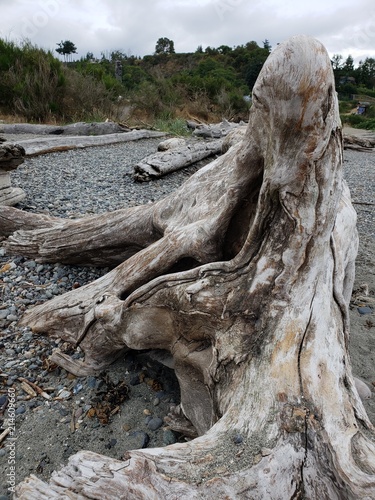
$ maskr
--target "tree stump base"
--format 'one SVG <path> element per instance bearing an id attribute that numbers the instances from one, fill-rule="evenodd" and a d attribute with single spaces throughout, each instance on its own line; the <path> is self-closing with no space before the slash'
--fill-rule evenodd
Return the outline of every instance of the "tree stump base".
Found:
<path id="1" fill-rule="evenodd" d="M 266 61 L 254 87 L 248 126 L 242 140 L 231 146 L 226 153 L 195 173 L 176 192 L 153 204 L 72 221 L 0 208 L 0 220 L 7 250 L 41 260 L 118 266 L 98 280 L 29 310 L 21 321 L 36 333 L 48 333 L 83 349 L 86 358 L 77 360 L 56 352 L 52 360 L 80 376 L 107 367 L 123 349 L 161 349 L 171 353 L 181 392 L 181 417 L 189 421 L 198 437 L 189 442 L 156 449 L 128 451 L 121 462 L 84 451 L 72 456 L 67 466 L 54 474 L 48 485 L 32 476 L 17 487 L 15 497 L 29 500 L 59 498 L 209 499 L 214 498 L 253 499 L 375 499 L 375 433 L 355 386 L 348 349 L 350 328 L 348 311 L 358 244 L 356 216 L 342 171 L 343 140 L 331 61 L 323 45 L 308 36 L 296 36 L 277 46 Z"/>

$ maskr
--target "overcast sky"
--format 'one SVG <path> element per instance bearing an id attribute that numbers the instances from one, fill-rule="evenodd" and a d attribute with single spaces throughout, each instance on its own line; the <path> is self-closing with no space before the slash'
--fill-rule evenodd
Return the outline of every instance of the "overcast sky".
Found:
<path id="1" fill-rule="evenodd" d="M 85 56 L 88 51 L 99 57 L 103 51 L 107 55 L 114 50 L 120 50 L 129 55 L 143 56 L 154 52 L 156 42 L 161 36 L 173 40 L 176 52 L 194 52 L 200 44 L 204 50 L 207 46 L 216 47 L 221 45 L 238 46 L 254 40 L 261 46 L 266 38 L 273 47 L 290 36 L 298 34 L 312 35 L 323 43 L 330 55 L 341 54 L 345 59 L 350 53 L 357 63 L 367 57 L 375 57 L 375 0 L 150 0 L 0 0 L 0 37 L 17 41 L 28 38 L 36 45 L 54 51 L 61 40 L 71 40 L 78 48 L 78 57 Z"/>

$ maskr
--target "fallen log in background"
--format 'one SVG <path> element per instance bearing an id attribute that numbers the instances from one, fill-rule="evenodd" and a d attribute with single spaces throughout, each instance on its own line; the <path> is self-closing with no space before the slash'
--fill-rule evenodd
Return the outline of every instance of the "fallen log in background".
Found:
<path id="1" fill-rule="evenodd" d="M 223 120 L 222 122 L 215 124 L 197 124 L 193 131 L 193 136 L 204 138 L 212 138 L 210 139 L 216 138 L 216 139 L 225 137 L 230 131 L 240 126 L 246 125 L 242 122 L 240 123 L 230 122 L 227 120 Z M 188 121 L 191 125 L 194 122 Z M 192 125 L 189 126 L 192 128 Z"/>
<path id="2" fill-rule="evenodd" d="M 344 134 L 344 149 L 350 149 L 359 151 L 370 152 L 375 152 L 375 137 L 364 137 Z"/>
<path id="3" fill-rule="evenodd" d="M 211 156 L 221 153 L 222 144 L 222 140 L 200 141 L 186 145 L 179 143 L 175 146 L 158 152 L 145 158 L 134 167 L 134 179 L 140 182 L 147 181 L 152 179 L 161 177 L 175 171 L 186 167 Z"/>
<path id="4" fill-rule="evenodd" d="M 94 122 L 90 123 L 82 122 L 75 123 L 62 126 L 58 125 L 32 124 L 25 123 L 13 124 L 0 124 L 0 133 L 11 134 L 25 134 L 48 135 L 66 135 L 70 136 L 93 135 L 101 135 L 119 133 L 125 133 L 130 131 L 130 129 L 122 124 L 110 121 L 105 122 Z"/>
<path id="5" fill-rule="evenodd" d="M 130 132 L 88 136 L 61 136 L 41 138 L 30 139 L 17 141 L 17 144 L 21 146 L 25 149 L 26 156 L 32 156 L 55 152 L 81 148 L 101 146 L 137 140 L 151 138 L 165 137 L 166 133 L 147 130 L 134 130 Z"/>

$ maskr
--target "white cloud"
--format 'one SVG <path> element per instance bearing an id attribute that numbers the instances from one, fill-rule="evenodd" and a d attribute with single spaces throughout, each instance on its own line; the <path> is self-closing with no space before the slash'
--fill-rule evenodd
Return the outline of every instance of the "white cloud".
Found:
<path id="1" fill-rule="evenodd" d="M 142 56 L 153 52 L 158 38 L 165 36 L 173 40 L 177 52 L 193 52 L 199 45 L 216 47 L 222 45 L 236 46 L 254 40 L 260 45 L 267 38 L 273 46 L 292 35 L 303 33 L 314 36 L 323 42 L 331 56 L 337 52 L 345 57 L 350 54 L 356 59 L 373 56 L 375 51 L 375 6 L 372 0 L 357 0 L 354 10 L 352 0 L 315 0 L 307 3 L 294 0 L 255 0 L 251 2 L 243 0 L 40 0 L 0 0 L 1 17 L 0 22 L 0 36 L 17 40 L 28 38 L 37 45 L 54 50 L 58 42 L 68 39 L 74 42 L 78 49 L 79 57 L 91 52 L 98 56 L 103 52 L 118 50 Z"/>

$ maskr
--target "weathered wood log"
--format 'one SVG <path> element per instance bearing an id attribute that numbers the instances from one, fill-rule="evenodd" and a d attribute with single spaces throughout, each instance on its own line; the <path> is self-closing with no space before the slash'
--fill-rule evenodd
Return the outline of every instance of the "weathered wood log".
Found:
<path id="1" fill-rule="evenodd" d="M 190 178 L 176 193 L 148 208 L 135 226 L 151 243 L 97 281 L 31 310 L 22 321 L 38 332 L 48 332 L 83 348 L 85 361 L 73 360 L 62 354 L 54 356 L 60 364 L 81 374 L 108 364 L 123 349 L 161 349 L 171 352 L 181 391 L 181 410 L 200 436 L 193 441 L 162 448 L 127 452 L 122 462 L 84 451 L 72 456 L 69 463 L 46 483 L 32 476 L 17 487 L 15 497 L 29 500 L 53 498 L 207 498 L 246 498 L 367 499 L 375 497 L 375 436 L 354 383 L 348 351 L 349 323 L 348 308 L 354 277 L 354 265 L 358 242 L 355 213 L 342 172 L 342 136 L 331 62 L 322 44 L 306 36 L 296 36 L 279 45 L 268 58 L 255 85 L 248 126 L 244 140 Z M 8 250 L 26 250 L 29 240 L 43 253 L 43 241 L 60 232 L 53 220 L 52 227 L 39 231 L 19 231 L 9 238 Z M 118 229 L 112 226 L 105 238 L 118 246 Z M 96 227 L 84 231 L 86 240 L 96 239 Z M 67 241 L 75 225 L 67 225 Z M 61 239 L 54 252 L 67 243 Z M 105 239 L 97 240 L 98 253 Z"/>
<path id="2" fill-rule="evenodd" d="M 48 125 L 42 124 L 30 124 L 26 123 L 12 124 L 0 124 L 0 133 L 11 134 L 61 135 L 82 136 L 95 135 L 100 135 L 129 132 L 129 128 L 119 123 L 109 121 L 107 122 L 91 122 L 93 123 L 80 122 L 63 126 Z"/>
<path id="3" fill-rule="evenodd" d="M 370 152 L 375 152 L 375 137 L 363 137 L 344 134 L 344 149 L 351 149 L 359 151 Z"/>
<path id="4" fill-rule="evenodd" d="M 211 156 L 221 153 L 222 145 L 222 139 L 209 141 L 201 141 L 183 146 L 169 148 L 165 151 L 160 151 L 145 158 L 134 167 L 134 179 L 139 182 L 148 181 L 152 179 L 159 178 L 177 170 L 179 170 Z"/>
<path id="5" fill-rule="evenodd" d="M 226 136 L 230 131 L 239 126 L 243 126 L 243 122 L 239 123 L 229 122 L 228 120 L 224 120 L 217 124 L 200 124 L 196 126 L 193 132 L 194 136 L 205 138 L 221 138 Z"/>
<path id="6" fill-rule="evenodd" d="M 4 205 L 11 206 L 16 204 L 25 198 L 26 194 L 22 189 L 11 185 L 10 171 L 15 170 L 24 160 L 25 151 L 20 145 L 0 145 L 0 205 Z"/>
<path id="7" fill-rule="evenodd" d="M 102 135 L 82 136 L 61 136 L 41 138 L 29 139 L 18 141 L 16 143 L 24 148 L 27 156 L 32 156 L 61 151 L 97 146 L 101 146 L 137 140 L 151 138 L 165 137 L 166 133 L 154 131 L 142 129 L 144 130 L 135 130 L 125 133 L 118 133 Z"/>

